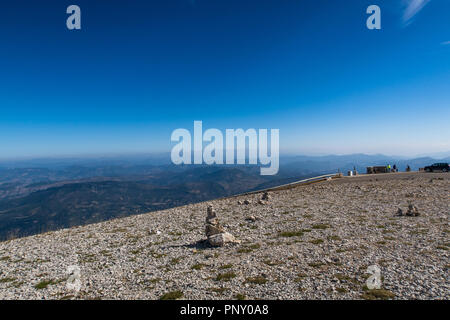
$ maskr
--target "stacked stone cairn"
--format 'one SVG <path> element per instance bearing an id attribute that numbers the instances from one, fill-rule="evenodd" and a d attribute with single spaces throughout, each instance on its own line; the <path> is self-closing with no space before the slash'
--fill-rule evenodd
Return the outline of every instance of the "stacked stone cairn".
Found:
<path id="1" fill-rule="evenodd" d="M 413 216 L 415 217 L 420 216 L 420 213 L 416 206 L 412 205 L 414 204 L 409 204 L 408 207 L 408 209 L 406 213 L 403 213 L 403 210 L 400 208 L 398 208 L 396 215 L 397 216 Z"/>
<path id="2" fill-rule="evenodd" d="M 219 247 L 223 246 L 228 243 L 239 243 L 239 241 L 235 239 L 233 235 L 225 231 L 223 227 L 220 224 L 215 211 L 212 206 L 208 206 L 207 209 L 206 226 L 205 231 L 207 238 L 208 243 L 212 246 Z"/>

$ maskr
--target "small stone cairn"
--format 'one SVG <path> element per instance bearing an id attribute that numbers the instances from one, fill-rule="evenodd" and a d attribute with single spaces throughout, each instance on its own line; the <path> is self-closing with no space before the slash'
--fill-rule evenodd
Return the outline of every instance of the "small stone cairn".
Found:
<path id="1" fill-rule="evenodd" d="M 257 202 L 260 204 L 267 204 L 269 202 L 270 198 L 269 192 L 265 191 L 262 196 L 260 200 Z"/>
<path id="2" fill-rule="evenodd" d="M 215 211 L 212 206 L 208 206 L 207 209 L 206 226 L 205 231 L 208 241 L 211 246 L 216 246 L 221 247 L 228 243 L 239 243 L 239 241 L 235 239 L 233 235 L 225 231 L 223 227 L 220 224 Z"/>
<path id="3" fill-rule="evenodd" d="M 412 205 L 414 204 L 409 204 L 408 207 L 408 209 L 406 213 L 403 213 L 403 210 L 400 208 L 398 208 L 396 215 L 397 216 L 413 216 L 415 217 L 420 216 L 420 213 L 416 206 Z"/>

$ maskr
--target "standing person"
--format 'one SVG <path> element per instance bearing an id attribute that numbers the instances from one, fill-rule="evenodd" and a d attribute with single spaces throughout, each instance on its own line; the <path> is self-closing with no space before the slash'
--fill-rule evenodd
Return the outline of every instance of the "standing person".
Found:
<path id="1" fill-rule="evenodd" d="M 389 163 L 387 166 L 387 172 L 390 173 L 391 171 L 391 166 Z"/>
<path id="2" fill-rule="evenodd" d="M 393 166 L 393 172 L 397 172 L 397 167 L 395 163 Z"/>
<path id="3" fill-rule="evenodd" d="M 406 171 L 406 172 L 410 172 L 411 170 L 410 166 L 408 165 L 407 164 Z"/>

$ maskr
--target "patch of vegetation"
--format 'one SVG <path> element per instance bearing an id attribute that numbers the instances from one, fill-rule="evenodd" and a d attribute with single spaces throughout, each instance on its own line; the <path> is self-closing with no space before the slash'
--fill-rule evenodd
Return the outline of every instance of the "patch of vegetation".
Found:
<path id="1" fill-rule="evenodd" d="M 44 289 L 48 287 L 48 285 L 52 285 L 57 283 L 52 280 L 44 280 L 40 282 L 34 286 L 36 290 L 37 289 Z"/>
<path id="2" fill-rule="evenodd" d="M 385 259 L 379 259 L 377 263 L 378 265 L 382 266 L 386 266 L 387 264 L 387 260 Z"/>
<path id="3" fill-rule="evenodd" d="M 229 281 L 237 276 L 234 272 L 225 272 L 227 273 L 218 274 L 215 279 L 217 281 Z"/>
<path id="4" fill-rule="evenodd" d="M 150 253 L 150 255 L 154 258 L 158 259 L 163 257 L 167 254 L 162 253 L 158 253 L 153 250 L 151 250 Z"/>
<path id="5" fill-rule="evenodd" d="M 233 267 L 234 266 L 230 263 L 231 264 L 226 264 L 219 267 L 219 269 L 229 269 Z"/>
<path id="6" fill-rule="evenodd" d="M 345 281 L 350 282 L 355 284 L 358 283 L 357 279 L 356 279 L 344 274 L 336 274 L 335 276 L 338 280 L 343 281 Z"/>
<path id="7" fill-rule="evenodd" d="M 326 264 L 322 262 L 316 262 L 314 263 L 308 263 L 309 266 L 314 268 L 318 268 Z"/>
<path id="8" fill-rule="evenodd" d="M 217 293 L 222 294 L 226 291 L 231 290 L 228 288 L 222 288 L 215 287 L 207 289 L 209 290 L 209 291 Z"/>
<path id="9" fill-rule="evenodd" d="M 166 293 L 160 297 L 160 300 L 175 300 L 183 297 L 183 292 L 179 290 L 175 291 L 173 291 Z"/>
<path id="10" fill-rule="evenodd" d="M 95 254 L 86 254 L 82 255 L 79 259 L 79 262 L 82 263 L 88 263 L 95 262 Z"/>
<path id="11" fill-rule="evenodd" d="M 142 253 L 142 249 L 134 249 L 136 250 L 132 250 L 131 253 L 135 255 L 140 253 L 141 251 Z"/>
<path id="12" fill-rule="evenodd" d="M 4 277 L 6 278 L 1 278 L 0 281 L 0 283 L 3 283 L 12 282 L 16 280 L 16 278 Z"/>
<path id="13" fill-rule="evenodd" d="M 13 283 L 12 281 L 11 287 L 18 288 L 19 288 L 26 282 L 22 281 L 14 281 Z"/>
<path id="14" fill-rule="evenodd" d="M 418 230 L 414 230 L 410 231 L 410 234 L 413 235 L 426 235 L 429 231 L 429 229 L 416 229 Z"/>
<path id="15" fill-rule="evenodd" d="M 154 284 L 155 283 L 161 282 L 160 281 L 163 279 L 159 278 L 152 278 L 154 279 L 150 279 L 147 281 Z"/>
<path id="16" fill-rule="evenodd" d="M 282 237 L 299 237 L 304 235 L 303 231 L 287 231 L 279 233 L 279 236 Z"/>
<path id="17" fill-rule="evenodd" d="M 236 294 L 235 297 L 237 300 L 245 300 L 246 298 L 246 296 L 242 294 Z"/>
<path id="18" fill-rule="evenodd" d="M 328 240 L 338 241 L 342 240 L 339 236 L 333 235 L 331 236 L 330 237 L 329 235 Z"/>
<path id="19" fill-rule="evenodd" d="M 391 299 L 395 298 L 395 294 L 388 290 L 382 289 L 368 289 L 365 285 L 363 289 L 365 293 L 361 295 L 361 298 L 367 300 L 384 300 Z"/>
<path id="20" fill-rule="evenodd" d="M 310 243 L 318 245 L 316 244 L 320 244 L 324 242 L 322 239 L 313 239 L 315 240 L 311 240 Z"/>
<path id="21" fill-rule="evenodd" d="M 307 274 L 303 273 L 298 273 L 296 279 L 295 277 L 294 282 L 301 282 L 303 279 L 307 277 Z"/>
<path id="22" fill-rule="evenodd" d="M 127 240 L 134 244 L 137 243 L 140 238 L 139 236 L 127 234 L 126 238 L 129 239 Z"/>
<path id="23" fill-rule="evenodd" d="M 261 276 L 254 276 L 256 277 L 252 277 L 246 278 L 246 282 L 248 283 L 257 284 L 264 284 L 268 281 L 265 277 Z"/>
<path id="24" fill-rule="evenodd" d="M 196 263 L 198 264 L 195 264 L 190 268 L 194 270 L 199 270 L 203 268 L 205 265 L 206 264 L 200 263 Z"/>
<path id="25" fill-rule="evenodd" d="M 108 233 L 121 233 L 129 231 L 125 228 L 116 228 L 114 229 L 113 229 L 109 231 L 105 232 Z"/>
<path id="26" fill-rule="evenodd" d="M 347 293 L 348 292 L 345 288 L 341 288 L 340 287 L 336 288 L 336 291 L 340 293 Z"/>
<path id="27" fill-rule="evenodd" d="M 248 253 L 254 250 L 261 248 L 261 245 L 257 243 L 255 244 L 254 244 L 241 248 L 236 251 L 239 253 Z"/>
<path id="28" fill-rule="evenodd" d="M 100 253 L 101 254 L 105 256 L 109 256 L 108 257 L 112 255 L 112 253 L 110 251 L 106 250 L 101 250 Z"/>
<path id="29" fill-rule="evenodd" d="M 182 257 L 177 257 L 179 258 L 172 258 L 170 262 L 173 266 L 174 265 L 177 264 L 181 261 Z"/>
<path id="30" fill-rule="evenodd" d="M 330 226 L 326 224 L 316 224 L 312 226 L 312 229 L 316 229 L 323 230 L 329 228 L 330 228 Z"/>

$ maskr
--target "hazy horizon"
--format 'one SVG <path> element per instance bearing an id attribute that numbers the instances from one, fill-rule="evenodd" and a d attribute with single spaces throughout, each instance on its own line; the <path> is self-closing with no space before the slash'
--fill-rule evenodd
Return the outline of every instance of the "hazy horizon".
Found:
<path id="1" fill-rule="evenodd" d="M 63 160 L 68 159 L 92 160 L 122 158 L 143 158 L 145 157 L 162 159 L 160 158 L 162 157 L 166 158 L 167 162 L 170 162 L 170 151 L 163 151 L 159 152 L 140 152 L 118 153 L 113 152 L 109 153 L 70 154 L 48 155 L 25 156 L 19 157 L 0 157 L 0 162 L 15 161 Z M 335 156 L 339 157 L 363 155 L 364 156 L 374 156 L 404 159 L 411 159 L 427 157 L 437 159 L 444 159 L 450 157 L 450 151 L 445 152 L 406 155 L 397 154 L 377 153 L 353 152 L 355 153 L 296 153 L 280 152 L 280 158 L 289 157 L 331 157 Z"/>

